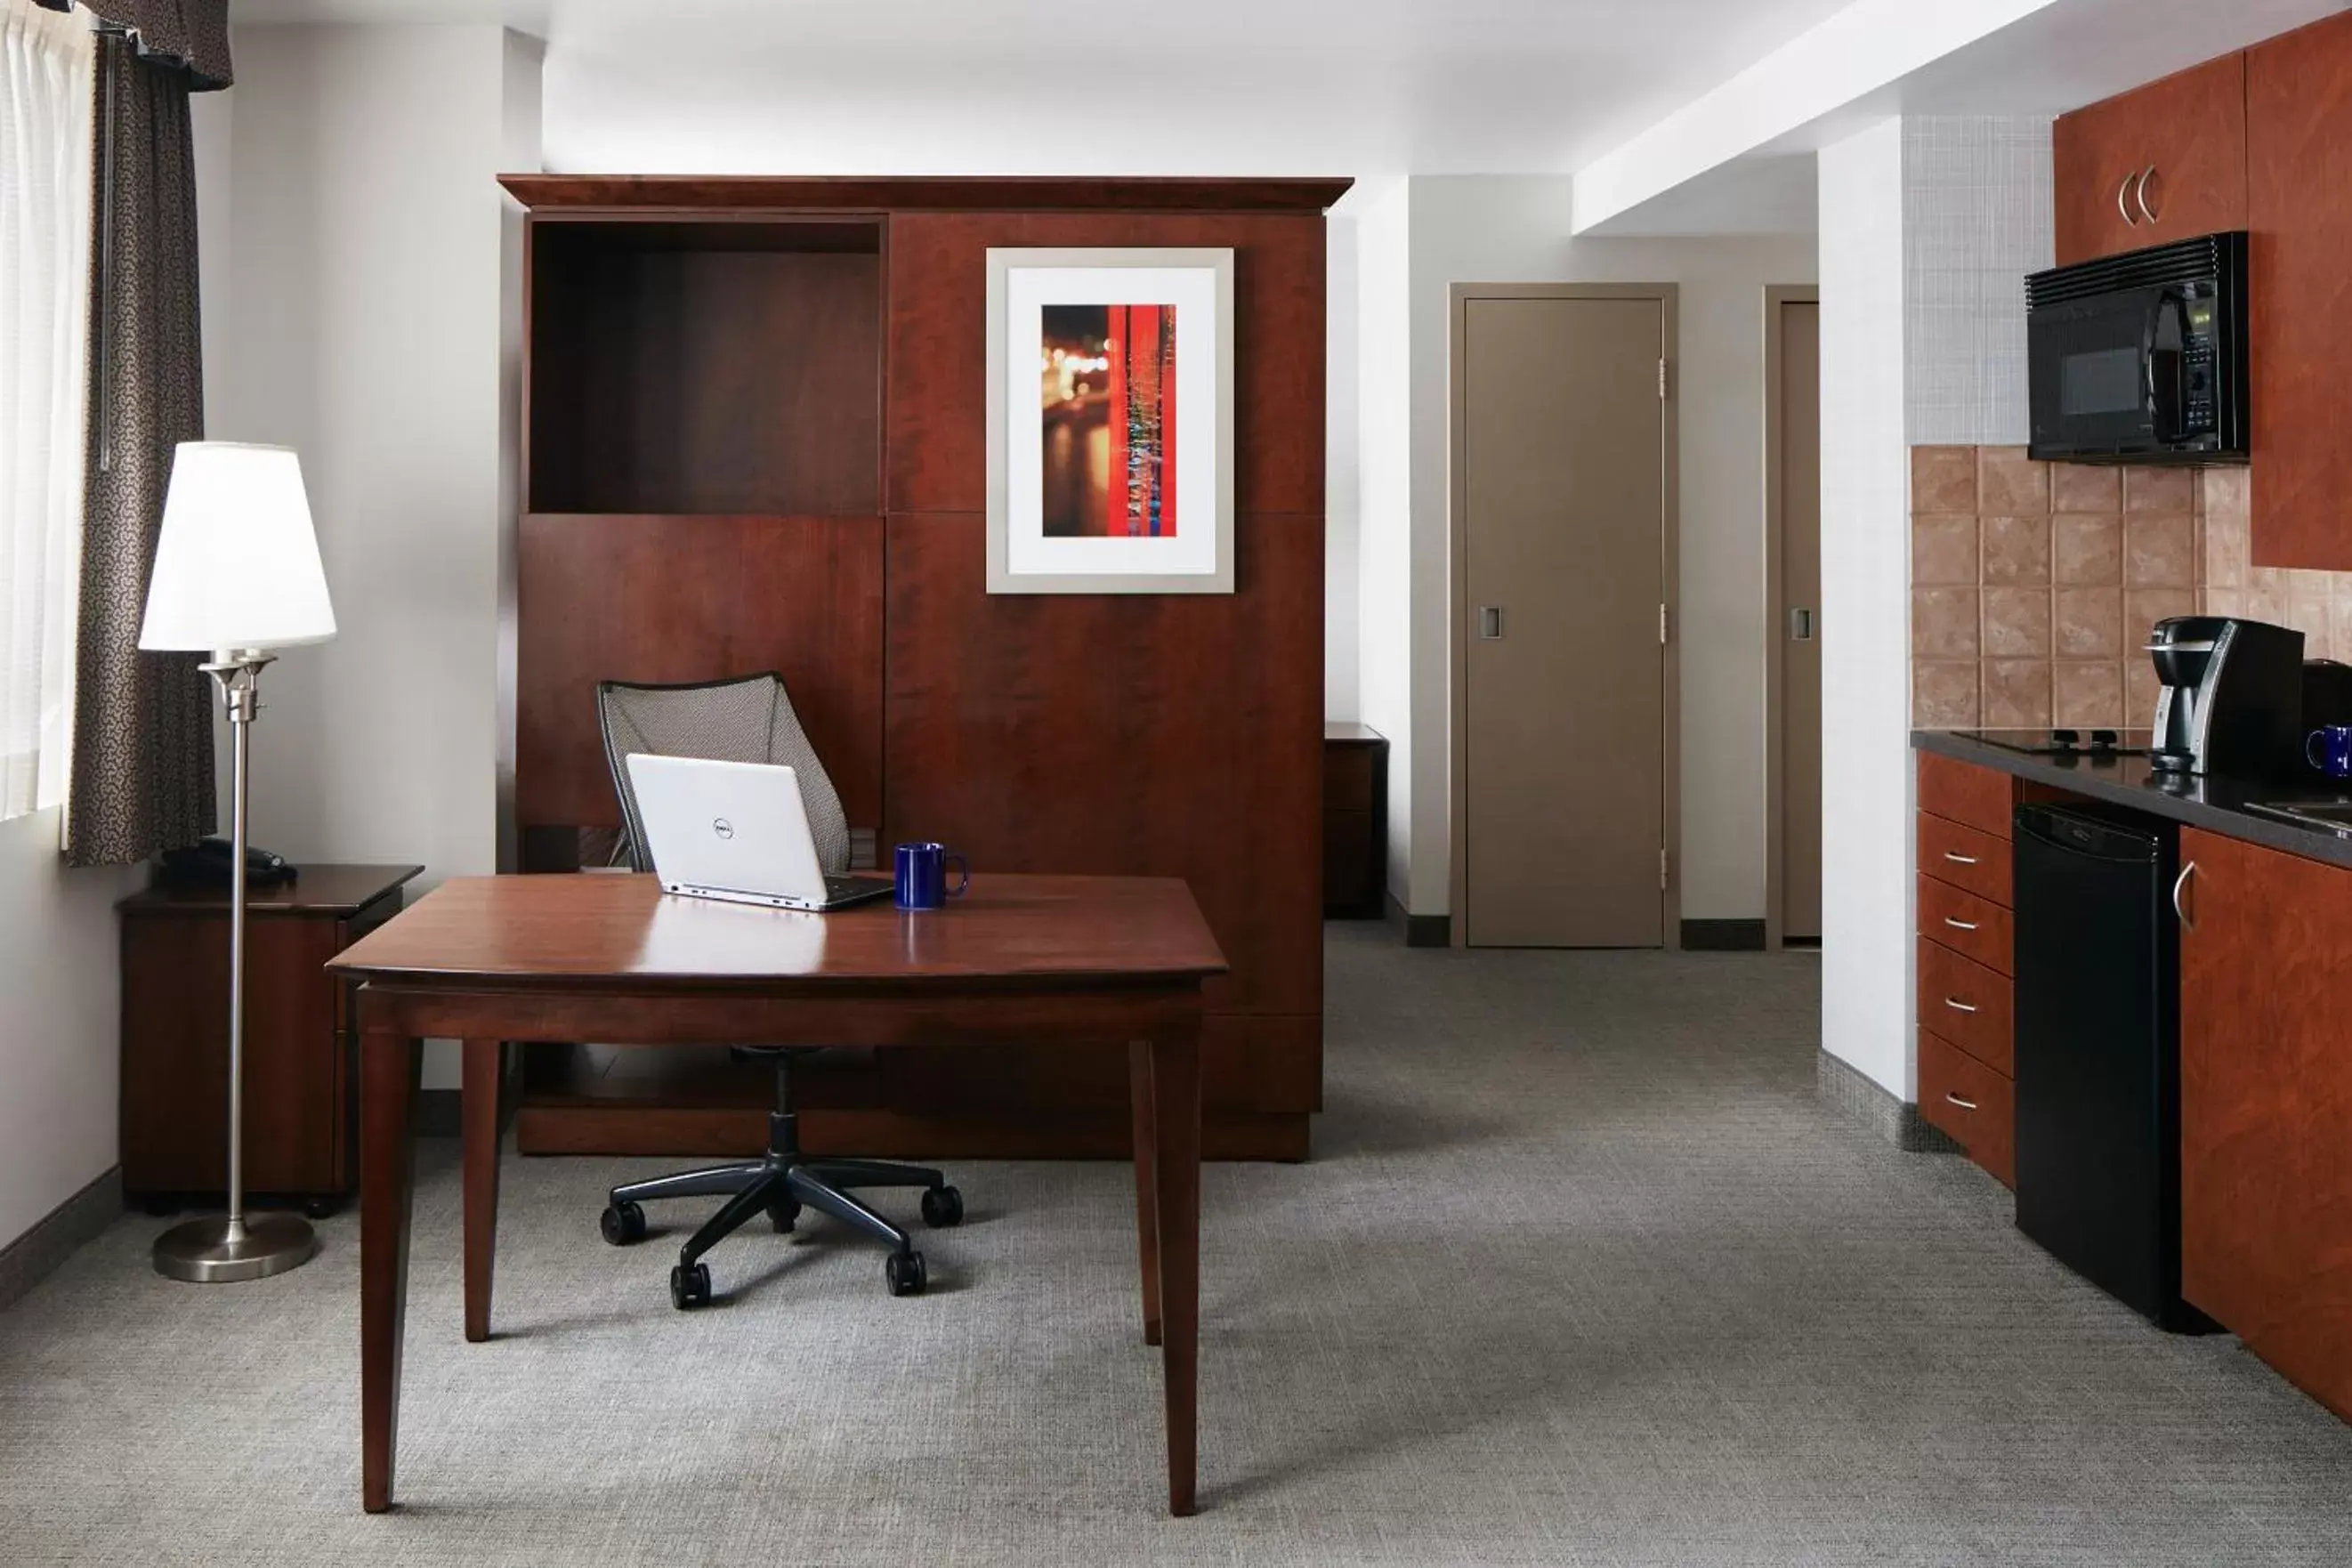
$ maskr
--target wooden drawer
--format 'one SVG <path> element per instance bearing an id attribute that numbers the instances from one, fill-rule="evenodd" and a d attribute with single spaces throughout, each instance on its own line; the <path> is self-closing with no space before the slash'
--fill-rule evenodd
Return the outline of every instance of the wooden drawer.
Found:
<path id="1" fill-rule="evenodd" d="M 1921 874 L 1937 879 L 2004 908 L 2011 907 L 2011 847 L 2007 838 L 1995 837 L 1953 820 L 1923 811 L 1917 815 L 1917 869 Z"/>
<path id="2" fill-rule="evenodd" d="M 1360 745 L 1326 744 L 1323 761 L 1323 797 L 1325 808 L 1370 812 L 1372 808 L 1375 748 Z"/>
<path id="3" fill-rule="evenodd" d="M 1922 935 L 1917 942 L 1917 1021 L 1923 1030 L 1932 1030 L 2004 1077 L 2013 1076 L 2012 981 Z"/>
<path id="4" fill-rule="evenodd" d="M 2010 910 L 1923 872 L 1917 879 L 1917 934 L 2006 976 L 2014 976 L 2012 920 Z"/>
<path id="5" fill-rule="evenodd" d="M 1917 808 L 2004 839 L 2010 837 L 2014 784 L 2011 774 L 1924 752 L 1917 753 Z"/>
<path id="6" fill-rule="evenodd" d="M 1976 1163 L 2007 1185 L 2014 1186 L 2014 1106 L 2012 1083 L 1948 1041 L 1923 1029 L 1918 1039 L 1919 1111 L 1924 1119 L 1958 1142 Z"/>

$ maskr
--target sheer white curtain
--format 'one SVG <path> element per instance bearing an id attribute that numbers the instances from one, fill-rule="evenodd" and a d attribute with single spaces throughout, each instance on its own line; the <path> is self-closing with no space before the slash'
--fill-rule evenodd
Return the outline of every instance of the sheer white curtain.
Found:
<path id="1" fill-rule="evenodd" d="M 0 819 L 60 802 L 67 775 L 85 453 L 95 40 L 80 14 L 49 12 L 24 0 L 0 0 Z"/>

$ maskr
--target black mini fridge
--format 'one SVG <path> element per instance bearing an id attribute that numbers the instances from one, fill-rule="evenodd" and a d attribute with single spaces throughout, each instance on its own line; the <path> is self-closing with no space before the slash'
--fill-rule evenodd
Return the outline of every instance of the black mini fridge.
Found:
<path id="1" fill-rule="evenodd" d="M 2200 1332 L 2212 1325 L 2180 1298 L 2179 930 L 2171 898 L 2178 871 L 2178 832 L 2171 824 L 2127 810 L 2084 804 L 2018 805 L 2014 813 L 2015 1209 L 2017 1226 L 2069 1267 L 2169 1331 Z"/>

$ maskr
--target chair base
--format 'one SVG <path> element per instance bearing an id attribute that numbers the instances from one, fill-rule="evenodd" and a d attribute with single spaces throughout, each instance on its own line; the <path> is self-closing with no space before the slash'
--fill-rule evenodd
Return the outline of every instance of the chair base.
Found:
<path id="1" fill-rule="evenodd" d="M 600 1225 L 606 1241 L 624 1246 L 643 1238 L 646 1230 L 642 1203 L 660 1199 L 723 1195 L 727 1202 L 683 1244 L 671 1280 L 673 1303 L 684 1310 L 707 1303 L 710 1298 L 708 1267 L 698 1260 L 721 1240 L 763 1212 L 778 1232 L 792 1231 L 803 1207 L 825 1214 L 888 1249 L 885 1276 L 893 1295 L 920 1294 L 927 1280 L 923 1261 L 906 1231 L 851 1194 L 855 1188 L 921 1187 L 924 1221 L 936 1227 L 952 1226 L 962 1219 L 961 1195 L 937 1169 L 863 1159 L 803 1157 L 798 1152 L 793 1113 L 782 1110 L 771 1116 L 770 1150 L 758 1161 L 721 1165 L 625 1184 L 613 1187 Z"/>

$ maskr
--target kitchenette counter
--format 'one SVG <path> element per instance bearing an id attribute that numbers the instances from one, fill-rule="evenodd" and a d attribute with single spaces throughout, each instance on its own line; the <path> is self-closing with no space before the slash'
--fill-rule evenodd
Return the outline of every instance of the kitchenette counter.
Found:
<path id="1" fill-rule="evenodd" d="M 1911 735 L 1915 749 L 2007 773 L 2029 783 L 2146 812 L 2149 815 L 2352 870 L 2352 835 L 2278 818 L 2250 808 L 2250 802 L 2326 798 L 2329 794 L 2316 779 L 2302 784 L 2264 784 L 2219 775 L 2173 774 L 2156 772 L 2145 755 L 2031 753 L 1986 741 L 1968 731 L 1917 730 Z"/>

